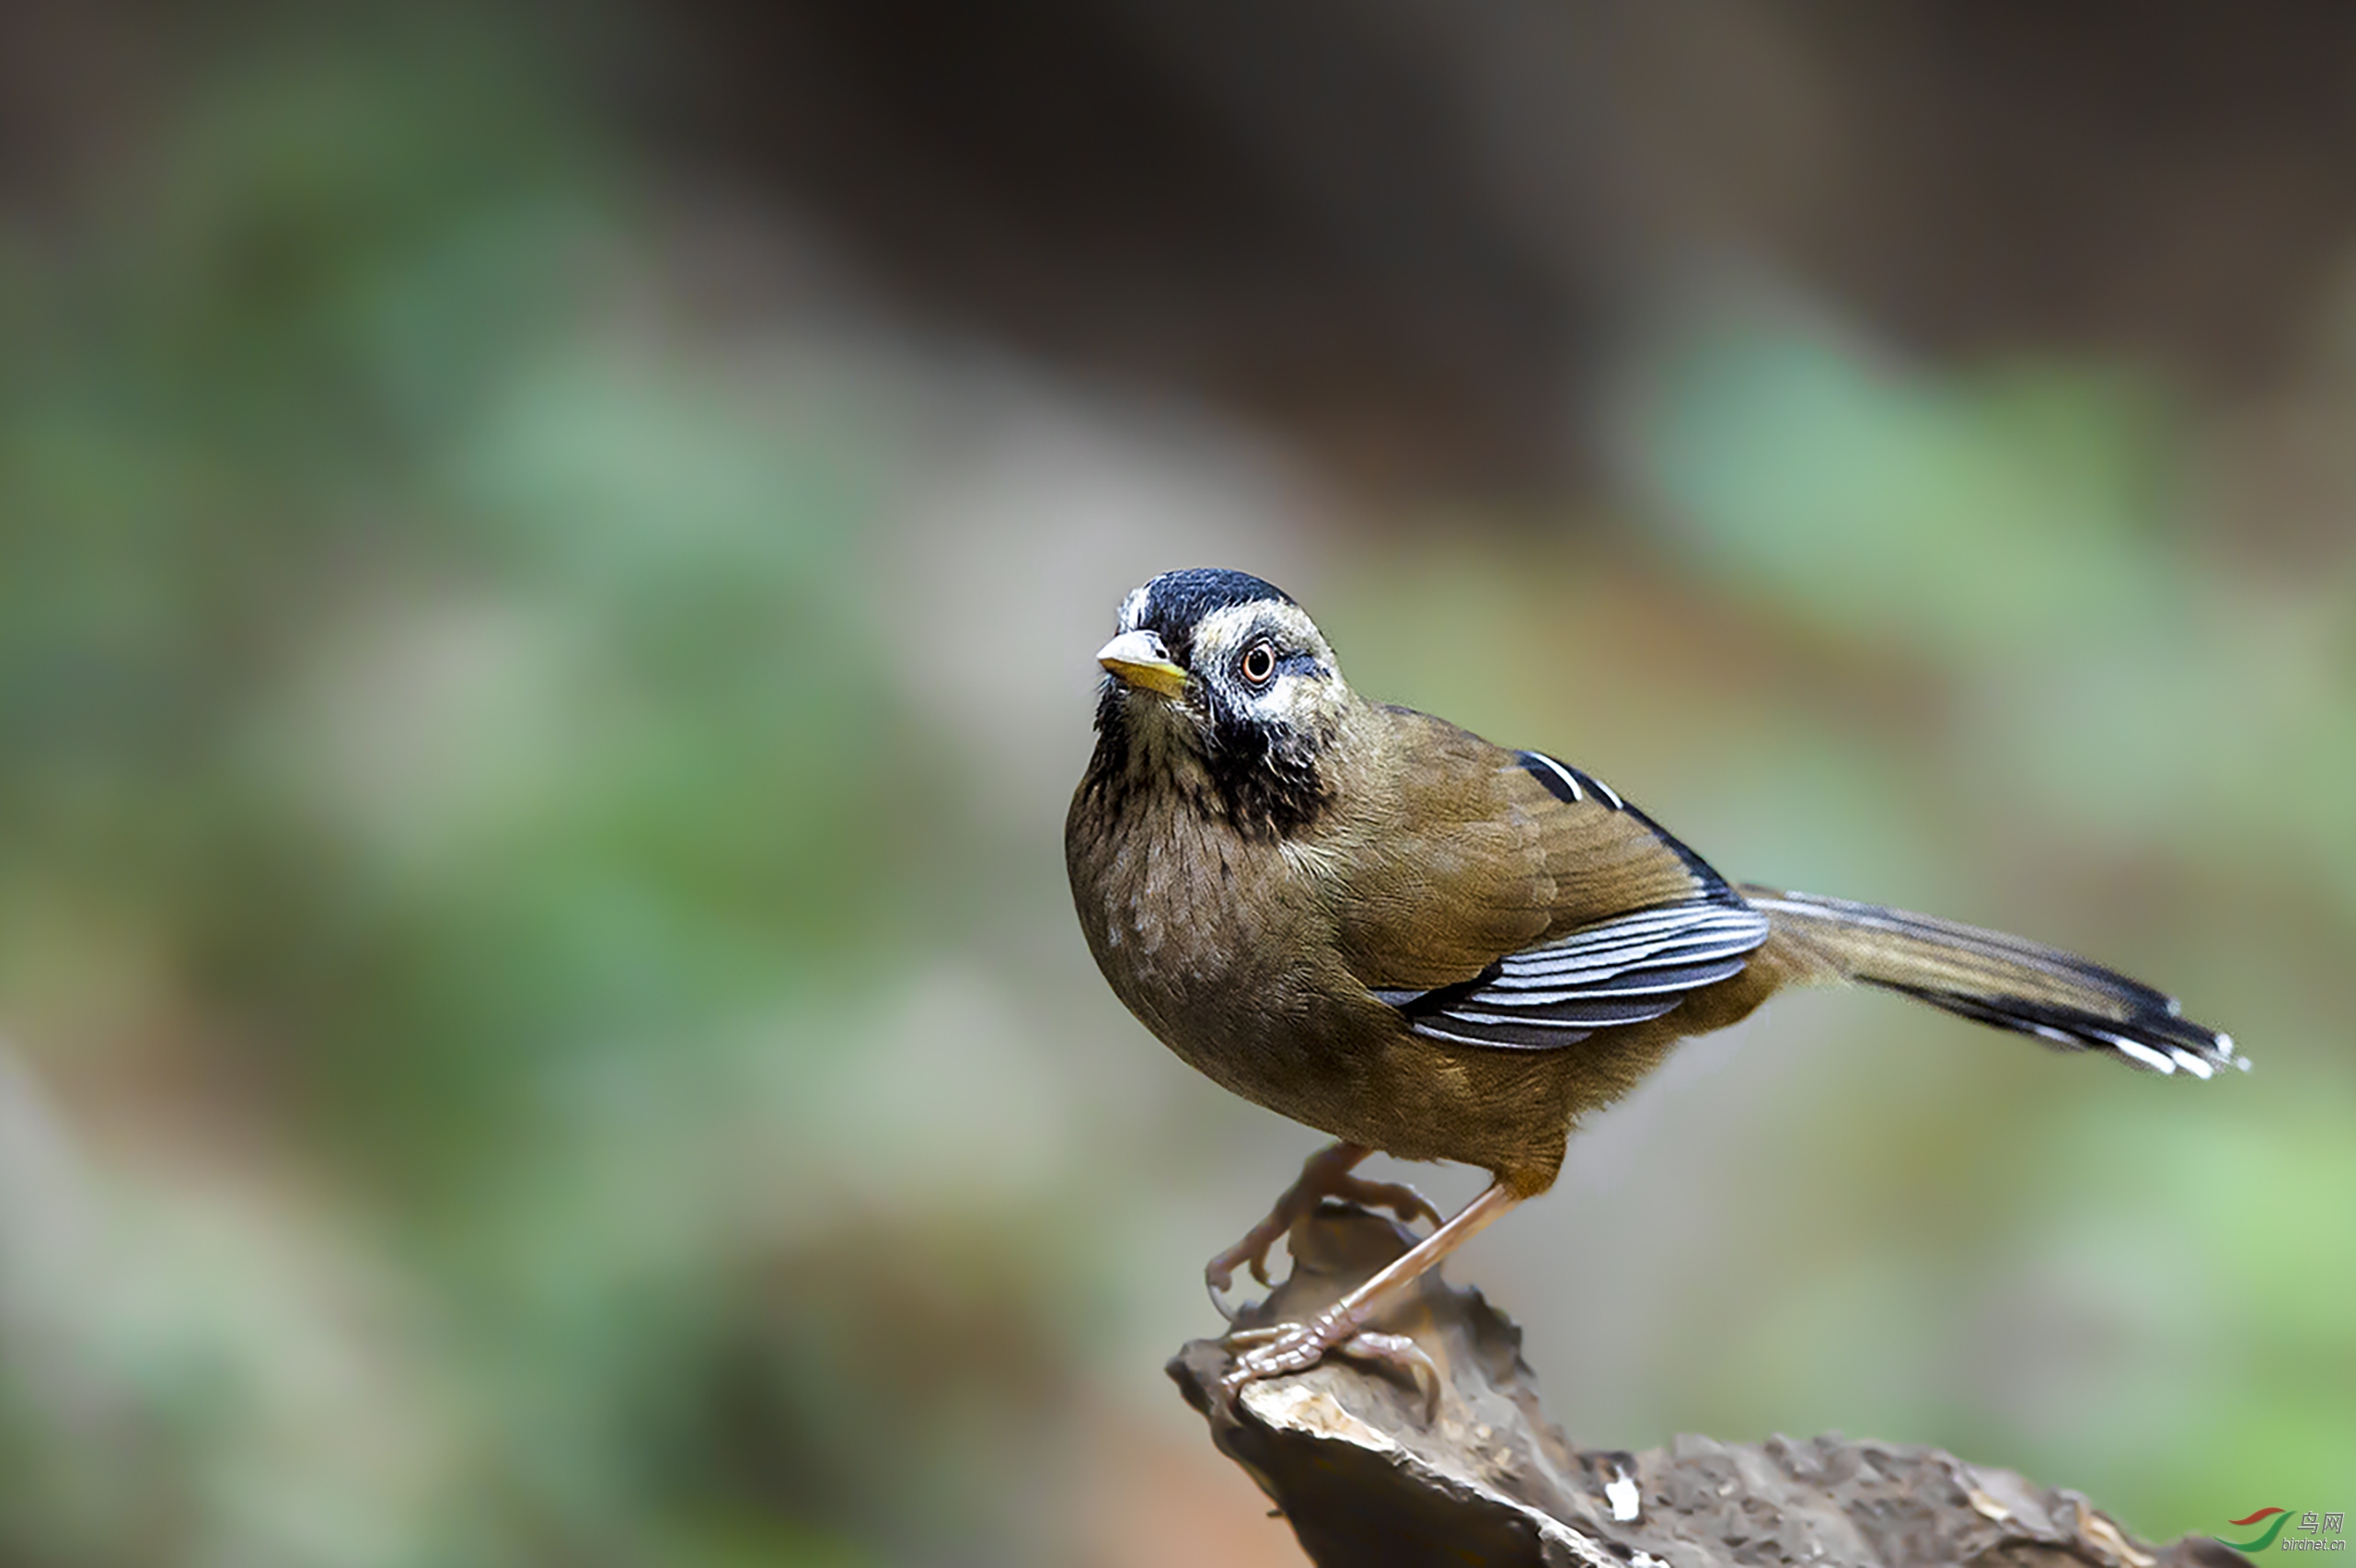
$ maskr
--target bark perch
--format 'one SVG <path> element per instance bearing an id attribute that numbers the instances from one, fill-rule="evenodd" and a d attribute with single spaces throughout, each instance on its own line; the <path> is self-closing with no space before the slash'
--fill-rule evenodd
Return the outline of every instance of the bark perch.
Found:
<path id="1" fill-rule="evenodd" d="M 2204 1537 L 2154 1549 L 2134 1539 L 2074 1491 L 2038 1488 L 2013 1472 L 1970 1465 L 1938 1449 L 1826 1437 L 1738 1445 L 1689 1435 L 1643 1454 L 1575 1448 L 1544 1416 L 1517 1328 L 1472 1289 L 1449 1287 L 1435 1269 L 1382 1327 L 1413 1337 L 1440 1372 L 1438 1412 L 1427 1422 L 1421 1392 L 1387 1372 L 1333 1358 L 1301 1375 L 1253 1383 L 1233 1396 L 1219 1383 L 1231 1360 L 1220 1340 L 1191 1341 L 1167 1366 L 1191 1405 L 1207 1417 L 1215 1445 L 1246 1470 L 1288 1519 L 1307 1553 L 1322 1568 L 1403 1568 L 1528 1565 L 1553 1568 L 1893 1568 L 1969 1563 L 1984 1568 L 2247 1568 L 2239 1555 Z M 1240 1326 L 1307 1319 L 1403 1251 L 1413 1238 L 1385 1216 L 1330 1203 L 1292 1231 L 1293 1273 Z"/>

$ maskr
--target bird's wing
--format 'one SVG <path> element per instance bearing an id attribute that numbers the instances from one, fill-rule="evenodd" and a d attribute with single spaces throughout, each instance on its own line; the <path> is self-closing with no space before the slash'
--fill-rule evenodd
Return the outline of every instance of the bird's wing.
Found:
<path id="1" fill-rule="evenodd" d="M 1646 1021 L 1671 1011 L 1690 992 L 1737 974 L 1768 934 L 1768 921 L 1705 862 L 1600 781 L 1542 753 L 1506 751 L 1427 716 L 1393 709 L 1396 815 L 1357 856 L 1340 922 L 1343 951 L 1358 976 L 1426 1038 L 1501 1048 L 1548 1049 L 1576 1043 L 1597 1029 Z"/>

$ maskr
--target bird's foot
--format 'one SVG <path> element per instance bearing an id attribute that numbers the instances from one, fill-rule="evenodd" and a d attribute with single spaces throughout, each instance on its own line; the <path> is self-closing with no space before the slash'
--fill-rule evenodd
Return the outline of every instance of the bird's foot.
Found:
<path id="1" fill-rule="evenodd" d="M 1348 1315 L 1329 1311 L 1309 1323 L 1294 1323 L 1236 1331 L 1226 1337 L 1225 1344 L 1241 1350 L 1222 1383 L 1233 1394 L 1252 1381 L 1308 1370 L 1329 1354 L 1364 1363 L 1405 1381 L 1422 1396 L 1426 1424 L 1437 1417 L 1441 1380 L 1437 1366 L 1415 1341 L 1405 1335 L 1356 1328 Z"/>
<path id="2" fill-rule="evenodd" d="M 1438 1226 L 1443 1218 L 1426 1198 L 1409 1184 L 1369 1180 L 1353 1174 L 1350 1169 L 1371 1151 L 1357 1146 L 1335 1145 L 1307 1160 L 1300 1175 L 1266 1215 L 1234 1245 L 1215 1256 L 1206 1266 L 1205 1277 L 1214 1306 L 1232 1322 L 1235 1314 L 1222 1299 L 1239 1268 L 1246 1268 L 1264 1287 L 1272 1284 L 1266 1260 L 1275 1244 L 1329 1196 L 1369 1208 L 1389 1208 L 1408 1223 L 1423 1217 Z"/>

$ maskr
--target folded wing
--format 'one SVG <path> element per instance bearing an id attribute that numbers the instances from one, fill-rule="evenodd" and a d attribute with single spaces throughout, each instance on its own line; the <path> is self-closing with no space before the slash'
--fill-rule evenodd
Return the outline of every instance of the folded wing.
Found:
<path id="1" fill-rule="evenodd" d="M 1376 860 L 1345 906 L 1353 913 L 1343 944 L 1362 979 L 1426 1038 L 1501 1049 L 1548 1050 L 1575 1043 L 1597 1030 L 1648 1021 L 1673 1010 L 1691 992 L 1738 974 L 1769 933 L 1769 922 L 1712 868 L 1601 782 L 1540 752 L 1508 752 L 1426 716 L 1397 710 L 1397 721 L 1418 732 L 1399 754 L 1418 759 L 1416 776 L 1400 781 L 1410 829 L 1399 835 L 1398 854 Z"/>

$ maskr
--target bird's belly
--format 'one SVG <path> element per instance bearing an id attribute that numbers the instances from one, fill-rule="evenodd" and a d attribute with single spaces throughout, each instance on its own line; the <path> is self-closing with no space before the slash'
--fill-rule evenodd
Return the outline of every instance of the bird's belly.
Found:
<path id="1" fill-rule="evenodd" d="M 1108 920 L 1105 973 L 1123 1000 L 1172 1052 L 1231 1092 L 1329 1135 L 1412 1159 L 1452 1159 L 1496 1170 L 1542 1170 L 1538 1187 L 1552 1180 L 1575 1109 L 1565 1103 L 1561 1054 L 1469 1050 L 1424 1040 L 1409 1032 L 1400 1015 L 1347 980 L 1319 974 L 1311 965 L 1289 969 L 1227 943 L 1187 942 L 1185 963 L 1161 963 L 1143 948 L 1150 930 Z M 1228 956 L 1215 964 L 1202 959 L 1214 947 Z"/>
<path id="2" fill-rule="evenodd" d="M 1185 1027 L 1159 1033 L 1179 1055 L 1235 1093 L 1336 1137 L 1409 1159 L 1462 1161 L 1505 1176 L 1527 1192 L 1542 1191 L 1553 1178 L 1588 1078 L 1565 1052 L 1502 1051 L 1454 1046 L 1416 1037 L 1391 1009 L 1377 1002 L 1377 1011 L 1267 1013 L 1218 1032 Z"/>
<path id="3" fill-rule="evenodd" d="M 1336 986 L 1330 933 L 1311 889 L 1301 884 L 1273 844 L 1245 843 L 1186 811 L 1149 809 L 1082 828 L 1077 819 L 1067 847 L 1075 905 L 1092 953 L 1114 993 L 1167 1046 L 1223 1087 L 1303 1121 L 1305 1101 L 1331 1098 L 1364 1033 L 1335 1006 Z"/>
<path id="4" fill-rule="evenodd" d="M 1335 1136 L 1409 1159 L 1462 1160 L 1497 1172 L 1520 1171 L 1532 1191 L 1551 1181 L 1574 1115 L 1563 1054 L 1458 1048 L 1421 1038 L 1345 970 L 1319 905 L 1277 852 L 1208 835 L 1182 813 L 1133 819 L 1101 835 L 1076 832 L 1067 843 L 1075 904 L 1092 952 L 1116 996 L 1174 1053 L 1231 1092 Z"/>
<path id="5" fill-rule="evenodd" d="M 1101 966 L 1116 995 L 1172 1052 L 1225 1087 L 1279 1112 L 1299 1116 L 1299 1101 L 1334 1076 L 1350 1052 L 1349 1036 L 1317 994 L 1314 975 L 1283 962 L 1278 944 L 1218 911 L 1181 912 L 1130 905 L 1106 907 L 1100 928 L 1090 933 Z"/>

